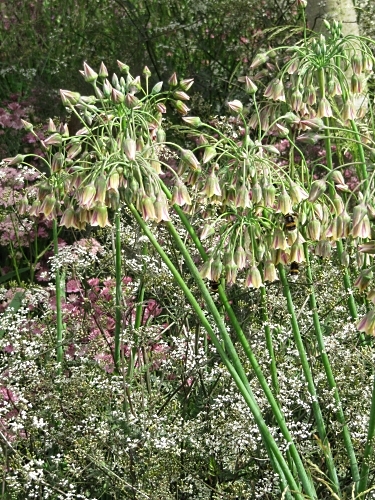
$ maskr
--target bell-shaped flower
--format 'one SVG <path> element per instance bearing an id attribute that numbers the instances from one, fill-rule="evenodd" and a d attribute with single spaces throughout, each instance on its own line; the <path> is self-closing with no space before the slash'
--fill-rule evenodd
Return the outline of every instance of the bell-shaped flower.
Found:
<path id="1" fill-rule="evenodd" d="M 310 191 L 308 199 L 309 202 L 314 203 L 325 191 L 327 187 L 326 181 L 322 179 L 319 179 L 314 181 L 311 185 Z"/>
<path id="2" fill-rule="evenodd" d="M 353 238 L 370 238 L 371 236 L 371 228 L 369 218 L 367 214 L 356 224 L 355 226 L 353 222 L 352 234 L 351 232 Z"/>
<path id="3" fill-rule="evenodd" d="M 215 173 L 213 168 L 212 170 L 208 176 L 207 176 L 204 188 L 202 192 L 207 198 L 211 198 L 215 195 L 220 197 L 221 195 L 221 190 L 217 176 L 216 177 Z"/>
<path id="4" fill-rule="evenodd" d="M 285 250 L 289 246 L 284 231 L 280 228 L 275 228 L 274 231 L 272 242 L 272 248 L 276 250 L 277 249 Z"/>
<path id="5" fill-rule="evenodd" d="M 371 269 L 363 269 L 359 274 L 359 275 L 354 283 L 354 286 L 360 290 L 361 292 L 366 289 L 373 277 L 373 273 Z"/>
<path id="6" fill-rule="evenodd" d="M 264 265 L 264 281 L 271 282 L 277 281 L 278 279 L 276 268 L 272 260 L 267 260 Z"/>
<path id="7" fill-rule="evenodd" d="M 188 191 L 184 183 L 179 179 L 178 179 L 172 191 L 172 199 L 171 201 L 172 205 L 175 204 L 179 206 L 183 206 L 184 204 L 191 205 L 191 199 Z"/>
<path id="8" fill-rule="evenodd" d="M 276 211 L 285 215 L 290 214 L 292 211 L 293 213 L 292 200 L 284 188 L 278 198 L 277 203 Z"/>
<path id="9" fill-rule="evenodd" d="M 257 289 L 261 287 L 263 283 L 262 282 L 262 278 L 259 270 L 257 266 L 253 265 L 250 269 L 246 277 L 245 284 L 245 286 L 252 288 L 256 288 Z"/>
<path id="10" fill-rule="evenodd" d="M 168 201 L 166 197 L 162 191 L 159 191 L 157 198 L 154 204 L 155 213 L 156 217 L 156 220 L 158 223 L 162 221 L 170 221 L 170 218 L 168 210 Z"/>
<path id="11" fill-rule="evenodd" d="M 363 332 L 367 334 L 368 335 L 374 335 L 375 333 L 375 312 L 374 310 L 370 310 L 362 319 L 358 321 L 357 325 L 356 325 L 358 330 Z"/>

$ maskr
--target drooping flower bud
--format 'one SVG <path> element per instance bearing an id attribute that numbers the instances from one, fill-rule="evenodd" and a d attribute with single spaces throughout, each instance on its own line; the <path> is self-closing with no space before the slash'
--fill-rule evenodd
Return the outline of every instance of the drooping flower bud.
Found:
<path id="1" fill-rule="evenodd" d="M 129 161 L 134 161 L 136 157 L 136 142 L 133 138 L 127 138 L 123 140 L 123 142 L 122 147 L 125 154 Z"/>
<path id="2" fill-rule="evenodd" d="M 110 226 L 110 223 L 108 217 L 108 213 L 107 206 L 103 203 L 97 203 L 94 207 L 94 208 L 91 215 L 90 224 L 93 226 L 98 226 L 104 228 L 102 227 Z"/>
<path id="3" fill-rule="evenodd" d="M 328 117 L 332 117 L 333 115 L 332 109 L 330 104 L 327 98 L 323 97 L 320 101 L 318 106 L 317 117 L 319 118 Z"/>
<path id="4" fill-rule="evenodd" d="M 199 172 L 201 168 L 199 163 L 196 157 L 192 151 L 183 149 L 181 147 L 181 158 L 182 162 L 186 164 L 191 168 L 194 170 L 199 170 Z"/>
<path id="5" fill-rule="evenodd" d="M 151 94 L 157 94 L 161 91 L 163 84 L 162 80 L 161 82 L 156 83 L 153 87 L 151 91 Z"/>
<path id="6" fill-rule="evenodd" d="M 172 102 L 177 111 L 182 115 L 189 114 L 187 113 L 191 110 L 185 104 L 185 103 L 180 100 L 177 100 Z"/>
<path id="7" fill-rule="evenodd" d="M 68 107 L 76 105 L 79 101 L 81 96 L 78 92 L 72 92 L 68 90 L 64 90 L 60 89 L 60 94 L 63 105 Z"/>
<path id="8" fill-rule="evenodd" d="M 374 310 L 370 310 L 357 324 L 357 329 L 360 331 L 364 332 L 368 335 L 374 335 L 375 333 L 375 312 Z"/>
<path id="9" fill-rule="evenodd" d="M 112 88 L 111 95 L 111 99 L 114 104 L 120 104 L 124 102 L 125 98 L 124 94 L 120 91 L 115 88 Z"/>
<path id="10" fill-rule="evenodd" d="M 193 126 L 194 127 L 198 127 L 202 125 L 202 123 L 200 117 L 184 117 L 186 116 L 182 117 L 182 120 L 189 125 Z"/>
<path id="11" fill-rule="evenodd" d="M 326 186 L 326 181 L 322 179 L 319 179 L 314 181 L 311 185 L 311 187 L 308 199 L 309 202 L 313 203 L 325 192 L 327 185 Z"/>
<path id="12" fill-rule="evenodd" d="M 238 100 L 232 100 L 234 101 L 229 101 L 227 104 L 230 109 L 234 114 L 238 114 L 242 112 L 243 110 L 243 104 Z"/>
<path id="13" fill-rule="evenodd" d="M 203 156 L 202 163 L 205 164 L 207 163 L 213 158 L 217 155 L 216 149 L 215 148 L 211 146 L 207 146 L 204 150 L 204 154 Z"/>
<path id="14" fill-rule="evenodd" d="M 366 289 L 373 277 L 373 272 L 369 269 L 365 269 L 363 270 L 362 270 L 354 283 L 354 286 L 359 289 L 360 293 L 361 292 Z"/>
<path id="15" fill-rule="evenodd" d="M 179 84 L 180 88 L 184 91 L 188 91 L 194 83 L 194 79 L 184 79 L 179 82 Z"/>
<path id="16" fill-rule="evenodd" d="M 138 98 L 134 95 L 130 93 L 127 93 L 125 97 L 125 104 L 128 109 L 135 109 L 135 108 L 140 106 L 140 103 Z"/>

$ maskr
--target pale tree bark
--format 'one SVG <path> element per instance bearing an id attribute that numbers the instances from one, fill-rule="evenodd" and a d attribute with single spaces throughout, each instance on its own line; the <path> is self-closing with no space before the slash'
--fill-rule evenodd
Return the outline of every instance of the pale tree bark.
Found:
<path id="1" fill-rule="evenodd" d="M 342 32 L 344 36 L 349 35 L 359 35 L 359 28 L 357 20 L 357 16 L 353 1 L 351 0 L 308 0 L 306 10 L 306 15 L 308 27 L 316 32 L 320 32 L 324 31 L 322 25 L 323 19 L 327 19 L 329 21 L 334 19 L 342 23 Z"/>
<path id="2" fill-rule="evenodd" d="M 322 33 L 326 34 L 326 29 L 323 23 L 324 18 L 328 21 L 335 20 L 342 23 L 342 32 L 343 36 L 353 35 L 358 37 L 360 32 L 358 23 L 356 9 L 355 11 L 353 0 L 307 0 L 306 15 L 307 27 L 312 30 L 318 33 Z M 353 101 L 359 117 L 363 117 L 367 110 L 368 104 L 366 96 L 367 92 L 367 86 L 365 83 L 362 93 L 353 97 Z M 352 75 L 351 67 L 346 72 L 346 76 L 349 82 Z"/>

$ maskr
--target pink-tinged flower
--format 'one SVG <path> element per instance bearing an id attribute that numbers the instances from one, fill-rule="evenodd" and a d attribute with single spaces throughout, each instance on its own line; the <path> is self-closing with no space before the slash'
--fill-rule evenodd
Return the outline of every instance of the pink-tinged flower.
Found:
<path id="1" fill-rule="evenodd" d="M 244 249 L 240 244 L 236 249 L 234 253 L 234 261 L 236 265 L 237 265 L 239 270 L 242 270 L 246 265 L 246 253 Z"/>
<path id="2" fill-rule="evenodd" d="M 103 174 L 100 174 L 95 180 L 95 184 L 96 192 L 95 196 L 94 201 L 103 204 L 105 203 L 107 188 L 107 180 Z"/>
<path id="3" fill-rule="evenodd" d="M 216 149 L 215 148 L 211 146 L 208 146 L 204 148 L 204 153 L 202 161 L 203 165 L 207 163 L 217 155 Z"/>
<path id="4" fill-rule="evenodd" d="M 317 219 L 313 219 L 308 222 L 308 223 L 306 227 L 307 234 L 310 240 L 314 241 L 318 241 L 320 240 L 321 230 L 321 224 Z"/>
<path id="5" fill-rule="evenodd" d="M 105 227 L 111 225 L 108 218 L 108 211 L 106 205 L 103 203 L 97 203 L 94 208 L 91 215 L 90 224 L 93 226 Z"/>
<path id="6" fill-rule="evenodd" d="M 290 262 L 295 262 L 300 263 L 304 261 L 305 261 L 305 257 L 304 253 L 303 244 L 304 240 L 302 236 L 298 232 L 298 236 L 296 240 L 291 247 L 290 252 Z"/>
<path id="7" fill-rule="evenodd" d="M 303 187 L 299 185 L 292 181 L 290 181 L 290 194 L 292 201 L 293 204 L 298 204 L 302 201 L 308 198 L 308 194 Z"/>
<path id="8" fill-rule="evenodd" d="M 189 125 L 193 126 L 194 127 L 198 127 L 202 125 L 202 121 L 201 121 L 200 117 L 188 117 L 184 116 L 183 118 L 182 116 L 182 120 Z"/>
<path id="9" fill-rule="evenodd" d="M 223 265 L 220 259 L 221 258 L 216 258 L 213 262 L 211 268 L 211 280 L 217 282 L 219 282 L 221 277 Z"/>
<path id="10" fill-rule="evenodd" d="M 375 241 L 370 241 L 357 246 L 360 253 L 372 254 L 375 254 Z"/>
<path id="11" fill-rule="evenodd" d="M 221 196 L 221 189 L 219 183 L 219 181 L 213 170 L 212 170 L 210 174 L 207 177 L 206 182 L 204 188 L 202 192 L 207 198 L 210 198 L 214 196 Z"/>
<path id="12" fill-rule="evenodd" d="M 189 150 L 181 149 L 181 161 L 194 170 L 201 170 L 201 167 L 196 157 L 193 152 Z"/>
<path id="13" fill-rule="evenodd" d="M 69 280 L 66 285 L 66 289 L 67 293 L 76 293 L 80 292 L 81 288 L 81 284 L 79 280 L 73 279 L 71 280 Z"/>
<path id="14" fill-rule="evenodd" d="M 190 96 L 184 92 L 179 90 L 178 90 L 173 93 L 173 97 L 182 101 L 189 100 L 190 100 Z"/>
<path id="15" fill-rule="evenodd" d="M 250 69 L 254 69 L 259 66 L 267 62 L 269 58 L 269 56 L 265 53 L 260 53 L 256 55 L 250 66 Z"/>
<path id="16" fill-rule="evenodd" d="M 311 184 L 311 187 L 308 199 L 309 202 L 314 203 L 325 191 L 327 187 L 326 182 L 326 181 L 322 179 L 318 179 Z"/>
<path id="17" fill-rule="evenodd" d="M 185 115 L 189 113 L 190 109 L 191 108 L 188 108 L 184 102 L 180 100 L 175 100 L 177 101 L 173 101 L 173 104 L 176 109 L 181 115 Z"/>
<path id="18" fill-rule="evenodd" d="M 279 279 L 277 273 L 276 268 L 272 260 L 268 260 L 265 262 L 264 269 L 264 281 L 273 282 L 278 280 Z"/>
<path id="19" fill-rule="evenodd" d="M 299 112 L 302 106 L 303 96 L 301 92 L 297 89 L 291 94 L 290 103 L 291 107 L 294 111 Z"/>
<path id="20" fill-rule="evenodd" d="M 358 330 L 364 332 L 368 335 L 374 335 L 375 333 L 375 312 L 374 310 L 370 310 L 356 325 Z"/>
<path id="21" fill-rule="evenodd" d="M 315 248 L 315 255 L 319 256 L 323 258 L 329 258 L 331 254 L 332 250 L 331 243 L 327 240 L 319 240 Z"/>
<path id="22" fill-rule="evenodd" d="M 157 111 L 158 111 L 163 114 L 165 114 L 167 110 L 166 106 L 162 103 L 157 103 L 156 106 Z"/>
<path id="23" fill-rule="evenodd" d="M 272 248 L 276 250 L 279 249 L 284 250 L 289 247 L 284 231 L 280 228 L 275 228 L 273 238 L 272 244 Z"/>
<path id="24" fill-rule="evenodd" d="M 353 222 L 353 227 L 357 225 L 358 225 L 368 212 L 367 211 L 367 206 L 362 203 L 361 204 L 354 207 L 353 212 L 353 217 L 352 224 Z"/>
<path id="25" fill-rule="evenodd" d="M 323 97 L 320 101 L 318 106 L 317 117 L 319 118 L 328 117 L 332 117 L 333 115 L 332 109 L 330 104 L 327 98 Z"/>
<path id="26" fill-rule="evenodd" d="M 246 286 L 251 288 L 255 288 L 257 289 L 261 287 L 263 283 L 262 282 L 262 278 L 259 270 L 257 266 L 253 265 L 249 271 L 246 278 L 245 285 Z"/>
<path id="27" fill-rule="evenodd" d="M 215 229 L 213 225 L 207 224 L 206 223 L 203 227 L 200 237 L 201 242 L 202 241 L 215 233 Z"/>
<path id="28" fill-rule="evenodd" d="M 98 76 L 102 79 L 104 79 L 108 77 L 108 71 L 104 63 L 102 62 L 101 62 L 99 70 L 99 72 Z"/>
<path id="29" fill-rule="evenodd" d="M 352 237 L 355 238 L 370 238 L 371 236 L 371 228 L 369 219 L 367 213 L 358 224 L 354 225 L 354 222 L 353 224 L 352 233 Z"/>
<path id="30" fill-rule="evenodd" d="M 94 183 L 91 182 L 91 183 L 85 186 L 84 188 L 79 194 L 78 199 L 79 197 L 80 206 L 89 210 L 93 207 L 94 202 L 96 193 L 96 189 Z"/>
<path id="31" fill-rule="evenodd" d="M 248 76 L 243 76 L 245 77 L 240 77 L 238 80 L 244 83 L 245 83 L 245 90 L 249 95 L 255 94 L 258 89 L 258 88 L 255 84 Z"/>
<path id="32" fill-rule="evenodd" d="M 116 193 L 118 193 L 118 189 L 120 181 L 120 177 L 118 172 L 116 171 L 115 170 L 110 176 L 108 180 L 108 190 L 111 190 L 115 192 Z"/>
<path id="33" fill-rule="evenodd" d="M 285 102 L 285 95 L 284 88 L 283 84 L 281 80 L 276 78 L 271 81 L 267 87 L 263 95 L 267 98 L 271 99 L 275 101 L 280 101 Z"/>
<path id="34" fill-rule="evenodd" d="M 263 187 L 263 195 L 264 203 L 266 207 L 273 208 L 274 206 L 276 191 L 275 187 L 271 184 L 270 184 Z"/>
<path id="35" fill-rule="evenodd" d="M 238 190 L 237 193 L 235 200 L 235 206 L 237 207 L 246 208 L 250 208 L 252 207 L 252 203 L 251 201 L 248 187 L 244 184 L 242 184 Z"/>
<path id="36" fill-rule="evenodd" d="M 348 99 L 344 104 L 343 109 L 341 115 L 344 122 L 357 119 L 356 118 L 356 109 L 354 104 L 352 100 Z"/>
<path id="37" fill-rule="evenodd" d="M 373 277 L 373 272 L 369 269 L 366 269 L 362 270 L 354 283 L 354 286 L 358 288 L 361 292 L 366 289 Z"/>
<path id="38" fill-rule="evenodd" d="M 64 226 L 67 228 L 74 228 L 78 229 L 78 227 L 76 223 L 76 216 L 75 211 L 73 207 L 68 207 L 63 213 L 63 214 L 60 221 L 60 226 Z"/>
<path id="39" fill-rule="evenodd" d="M 234 114 L 238 114 L 242 112 L 243 110 L 243 104 L 238 100 L 234 100 L 227 103 L 229 108 Z"/>
<path id="40" fill-rule="evenodd" d="M 205 262 L 203 264 L 200 270 L 199 269 L 199 274 L 202 279 L 207 279 L 212 280 L 211 272 L 213 261 L 212 257 Z"/>
<path id="41" fill-rule="evenodd" d="M 284 215 L 291 214 L 289 213 L 293 212 L 291 199 L 287 192 L 286 192 L 284 188 L 278 198 L 276 210 L 279 214 L 280 212 Z"/>
<path id="42" fill-rule="evenodd" d="M 127 64 L 120 62 L 122 61 L 117 60 L 117 63 L 121 73 L 127 75 L 129 72 L 129 66 Z"/>
<path id="43" fill-rule="evenodd" d="M 125 98 L 124 94 L 120 91 L 114 88 L 112 88 L 111 95 L 111 99 L 114 104 L 120 104 L 124 102 Z"/>
<path id="44" fill-rule="evenodd" d="M 175 186 L 173 187 L 171 203 L 180 206 L 187 204 L 187 205 L 191 205 L 191 199 L 188 191 L 184 183 L 179 179 L 176 182 Z"/>
<path id="45" fill-rule="evenodd" d="M 110 98 L 112 90 L 112 86 L 111 83 L 107 80 L 109 79 L 105 79 L 103 83 L 103 87 L 102 88 L 104 96 L 108 98 L 109 96 Z"/>
<path id="46" fill-rule="evenodd" d="M 168 202 L 164 194 L 165 193 L 159 192 L 155 203 L 154 204 L 155 213 L 156 217 L 156 222 L 166 221 L 170 221 L 170 219 L 168 209 Z"/>
<path id="47" fill-rule="evenodd" d="M 238 267 L 237 266 L 232 258 L 225 266 L 226 277 L 226 281 L 228 285 L 230 285 L 235 284 L 237 276 L 238 271 Z"/>
<path id="48" fill-rule="evenodd" d="M 141 207 L 142 217 L 143 217 L 145 221 L 150 220 L 155 220 L 156 218 L 155 208 L 153 203 L 150 197 L 146 195 L 143 195 L 141 201 Z"/>
<path id="49" fill-rule="evenodd" d="M 54 195 L 53 194 L 49 194 L 43 200 L 39 210 L 39 213 L 43 213 L 47 219 L 51 214 L 55 213 L 56 203 L 56 199 Z"/>
<path id="50" fill-rule="evenodd" d="M 178 81 L 176 73 L 174 72 L 168 80 L 168 84 L 173 87 L 178 85 Z"/>
<path id="51" fill-rule="evenodd" d="M 194 83 L 194 79 L 190 78 L 191 79 L 184 79 L 180 80 L 179 85 L 183 91 L 188 91 Z"/>

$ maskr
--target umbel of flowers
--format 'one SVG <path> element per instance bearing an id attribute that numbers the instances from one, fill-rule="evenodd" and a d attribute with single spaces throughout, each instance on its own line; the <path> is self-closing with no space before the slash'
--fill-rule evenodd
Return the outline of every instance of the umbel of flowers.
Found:
<path id="1" fill-rule="evenodd" d="M 92 84 L 95 95 L 85 96 L 66 90 L 60 92 L 63 103 L 83 126 L 71 137 L 67 125 L 60 125 L 57 129 L 51 119 L 49 128 L 50 136 L 41 143 L 47 153 L 41 160 L 50 172 L 39 186 L 37 199 L 32 203 L 31 214 L 54 218 L 61 215 L 60 224 L 69 228 L 84 229 L 86 224 L 103 227 L 110 224 L 109 210 L 116 211 L 122 202 L 134 203 L 145 220 L 169 220 L 167 198 L 160 188 L 159 174 L 167 169 L 175 178 L 176 198 L 183 198 L 184 189 L 176 173 L 162 160 L 165 147 L 165 134 L 162 124 L 167 102 L 183 115 L 189 110 L 184 102 L 190 98 L 186 93 L 194 81 L 184 80 L 178 82 L 175 74 L 169 79 L 169 91 L 161 92 L 163 84 L 159 82 L 149 90 L 148 83 L 151 74 L 147 67 L 143 71 L 144 83 L 142 87 L 140 77 L 133 78 L 129 73 L 128 66 L 118 61 L 121 76 L 114 74 L 109 82 L 107 69 L 102 62 L 98 74 L 85 63 L 82 73 L 86 81 Z M 181 150 L 181 162 L 198 170 L 199 164 L 191 151 Z M 18 156 L 10 161 L 11 165 L 27 161 L 26 157 Z M 25 122 L 24 126 L 32 132 L 32 125 Z"/>
<path id="2" fill-rule="evenodd" d="M 110 80 L 104 63 L 97 73 L 85 63 L 81 75 L 93 86 L 94 94 L 89 96 L 61 89 L 62 102 L 83 126 L 71 137 L 67 125 L 55 126 L 51 119 L 49 126 L 50 135 L 42 144 L 47 152 L 42 160 L 51 172 L 39 185 L 38 195 L 30 207 L 30 215 L 42 215 L 48 219 L 59 217 L 60 225 L 83 230 L 87 224 L 103 227 L 111 223 L 111 215 L 123 204 L 134 204 L 145 221 L 170 221 L 170 205 L 181 206 L 187 212 L 200 214 L 205 223 L 200 235 L 210 256 L 201 269 L 201 276 L 217 282 L 223 275 L 229 285 L 241 277 L 246 286 L 258 288 L 265 282 L 277 279 L 276 265 L 304 262 L 303 243 L 314 244 L 315 254 L 328 259 L 337 241 L 354 239 L 361 243 L 370 237 L 370 219 L 375 212 L 370 196 L 350 192 L 340 169 L 323 165 L 319 180 L 308 168 L 302 156 L 299 164 L 281 165 L 278 161 L 279 152 L 270 139 L 270 133 L 285 136 L 293 143 L 293 136 L 302 141 L 320 141 L 328 134 L 336 134 L 335 139 L 347 131 L 339 114 L 333 122 L 332 114 L 319 111 L 322 101 L 332 110 L 338 90 L 333 93 L 324 84 L 325 80 L 340 83 L 340 70 L 330 62 L 335 57 L 339 63 L 352 64 L 354 73 L 370 71 L 372 57 L 366 45 L 360 44 L 362 63 L 358 63 L 358 55 L 348 58 L 348 43 L 352 49 L 354 42 L 339 37 L 339 25 L 333 24 L 328 42 L 322 36 L 297 45 L 278 78 L 267 86 L 263 95 L 276 103 L 265 107 L 272 123 L 262 121 L 262 110 L 248 118 L 242 102 L 235 100 L 228 103 L 234 125 L 233 135 L 201 122 L 200 118 L 185 116 L 189 110 L 185 103 L 189 98 L 187 92 L 193 83 L 191 79 L 178 81 L 176 74 L 172 75 L 164 92 L 162 81 L 149 88 L 150 71 L 145 67 L 142 77 L 132 77 L 126 64 L 118 62 L 120 76 L 113 74 Z M 169 104 L 182 115 L 186 126 L 178 126 L 187 135 L 193 146 L 188 149 L 167 142 L 162 120 Z M 258 89 L 249 77 L 243 77 L 244 87 L 255 104 Z M 341 93 L 347 102 L 353 92 L 343 79 Z M 167 160 L 172 151 L 179 160 L 178 168 L 173 168 Z M 267 60 L 268 55 L 261 55 L 250 65 L 253 69 Z M 25 162 L 28 158 L 17 155 L 9 164 Z M 296 95 L 301 87 L 310 89 L 312 94 Z M 167 189 L 162 181 L 166 176 L 170 178 L 171 190 Z M 25 122 L 25 127 L 32 131 L 32 125 Z M 341 257 L 344 264 L 349 251 Z M 284 80 L 290 90 L 284 91 Z M 294 223 L 287 225 L 288 218 Z"/>

